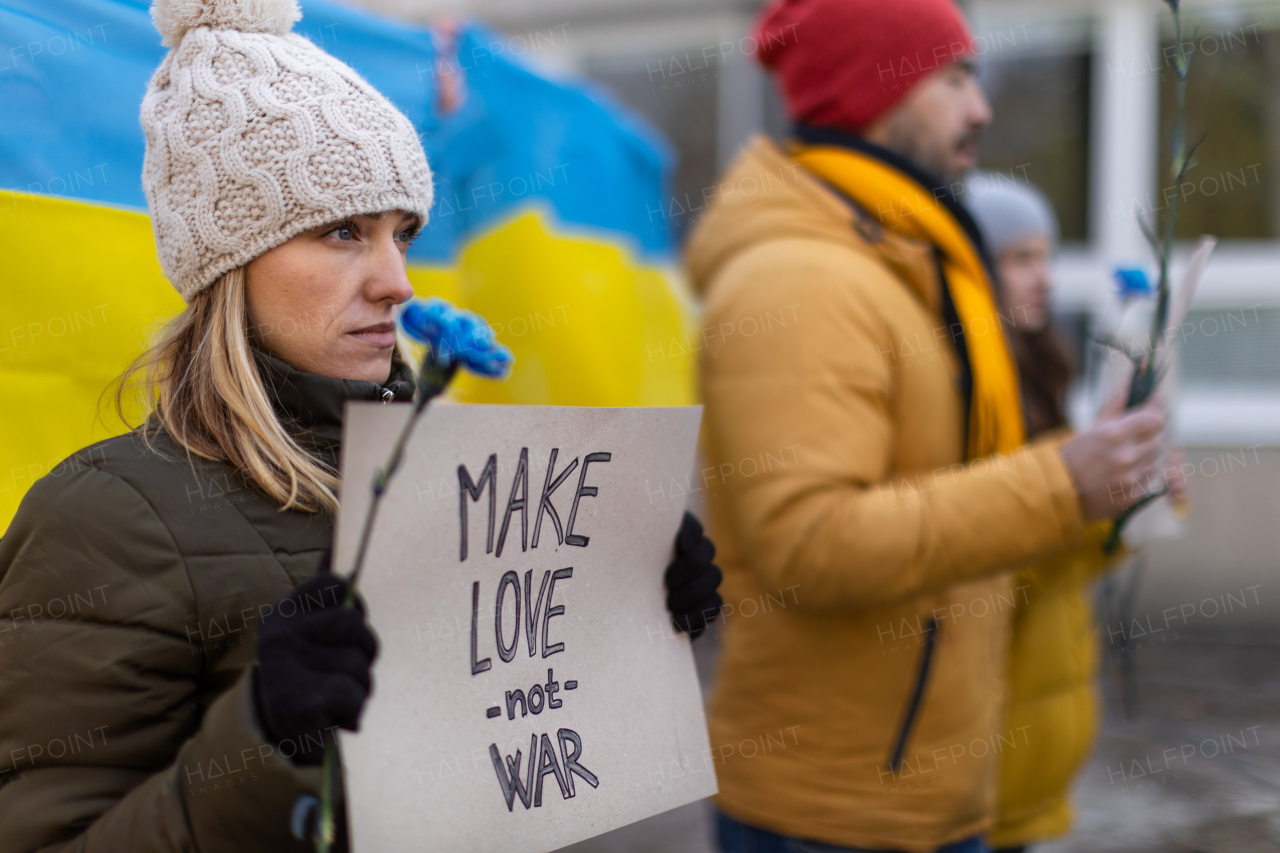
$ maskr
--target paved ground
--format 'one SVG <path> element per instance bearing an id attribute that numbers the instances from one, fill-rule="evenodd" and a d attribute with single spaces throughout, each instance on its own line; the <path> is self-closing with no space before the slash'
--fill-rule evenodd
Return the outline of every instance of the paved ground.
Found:
<path id="1" fill-rule="evenodd" d="M 1184 637 L 1168 645 L 1141 648 L 1134 653 L 1139 705 L 1136 721 L 1125 721 L 1114 671 L 1107 679 L 1108 712 L 1098 750 L 1077 782 L 1078 828 L 1073 837 L 1038 848 L 1038 853 L 1107 853 L 1114 851 L 1147 851 L 1163 853 L 1250 853 L 1280 850 L 1280 646 L 1263 642 Z"/>
<path id="2" fill-rule="evenodd" d="M 1253 853 L 1280 850 L 1280 640 L 1181 635 L 1173 641 L 1129 650 L 1134 669 L 1130 699 L 1136 699 L 1136 719 L 1126 719 L 1121 697 L 1120 648 L 1109 648 L 1104 683 L 1107 707 L 1102 736 L 1093 758 L 1077 780 L 1078 826 L 1072 837 L 1036 848 L 1036 853 Z M 573 853 L 712 853 L 709 812 L 704 802 L 664 814 L 567 849 Z M 700 672 L 710 673 L 715 649 L 699 642 Z"/>

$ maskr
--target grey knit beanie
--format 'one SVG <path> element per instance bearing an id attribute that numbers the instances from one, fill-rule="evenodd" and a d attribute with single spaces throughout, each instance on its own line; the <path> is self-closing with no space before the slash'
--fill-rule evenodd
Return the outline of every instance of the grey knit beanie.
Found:
<path id="1" fill-rule="evenodd" d="M 162 270 L 187 302 L 223 275 L 306 230 L 351 216 L 400 209 L 418 214 L 425 224 L 433 199 L 432 176 L 414 126 L 400 111 L 349 67 L 290 29 L 301 16 L 295 0 L 155 0 L 151 16 L 170 50 L 152 78 L 142 104 L 141 120 L 146 142 L 143 182 Z"/>
<path id="2" fill-rule="evenodd" d="M 985 172 L 975 172 L 967 179 L 962 200 L 977 222 L 992 257 L 996 257 L 1009 247 L 1029 237 L 1043 236 L 1056 246 L 1059 232 L 1057 218 L 1050 202 L 1040 190 L 1028 183 L 1016 181 L 1008 175 Z"/>

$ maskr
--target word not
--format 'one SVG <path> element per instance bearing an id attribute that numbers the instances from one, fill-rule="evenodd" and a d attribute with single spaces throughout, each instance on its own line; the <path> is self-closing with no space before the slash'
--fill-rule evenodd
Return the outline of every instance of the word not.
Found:
<path id="1" fill-rule="evenodd" d="M 522 718 L 530 713 L 536 716 L 540 714 L 544 708 L 555 709 L 562 707 L 563 701 L 555 698 L 555 693 L 559 691 L 561 685 L 553 678 L 553 670 L 549 668 L 547 672 L 547 683 L 543 684 L 535 684 L 527 694 L 521 689 L 506 692 L 505 697 L 508 719 L 515 720 L 515 706 L 519 702 Z M 500 706 L 495 706 L 488 709 L 486 713 L 489 718 L 501 716 L 502 710 Z M 576 689 L 578 685 L 577 680 L 567 680 L 564 684 L 564 689 L 568 691 Z"/>

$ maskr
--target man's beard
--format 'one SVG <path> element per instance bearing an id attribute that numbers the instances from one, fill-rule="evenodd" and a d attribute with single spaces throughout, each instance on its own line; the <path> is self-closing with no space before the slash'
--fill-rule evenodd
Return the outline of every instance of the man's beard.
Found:
<path id="1" fill-rule="evenodd" d="M 940 187 L 963 182 L 967 168 L 955 165 L 954 153 L 963 146 L 976 146 L 981 139 L 982 130 L 970 130 L 944 148 L 918 129 L 900 126 L 891 128 L 887 147 L 930 175 L 940 181 Z"/>

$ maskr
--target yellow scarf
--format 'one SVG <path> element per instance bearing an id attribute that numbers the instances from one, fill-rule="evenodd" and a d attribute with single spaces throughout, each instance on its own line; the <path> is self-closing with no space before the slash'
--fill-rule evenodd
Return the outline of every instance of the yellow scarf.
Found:
<path id="1" fill-rule="evenodd" d="M 970 459 L 1016 450 L 1025 440 L 1017 371 L 1001 328 L 991 282 L 980 257 L 962 226 L 931 192 L 909 176 L 867 154 L 842 147 L 823 145 L 798 145 L 791 151 L 801 166 L 833 185 L 879 219 L 886 228 L 907 237 L 928 242 L 941 249 L 946 284 L 963 330 L 972 374 L 968 454 Z"/>

